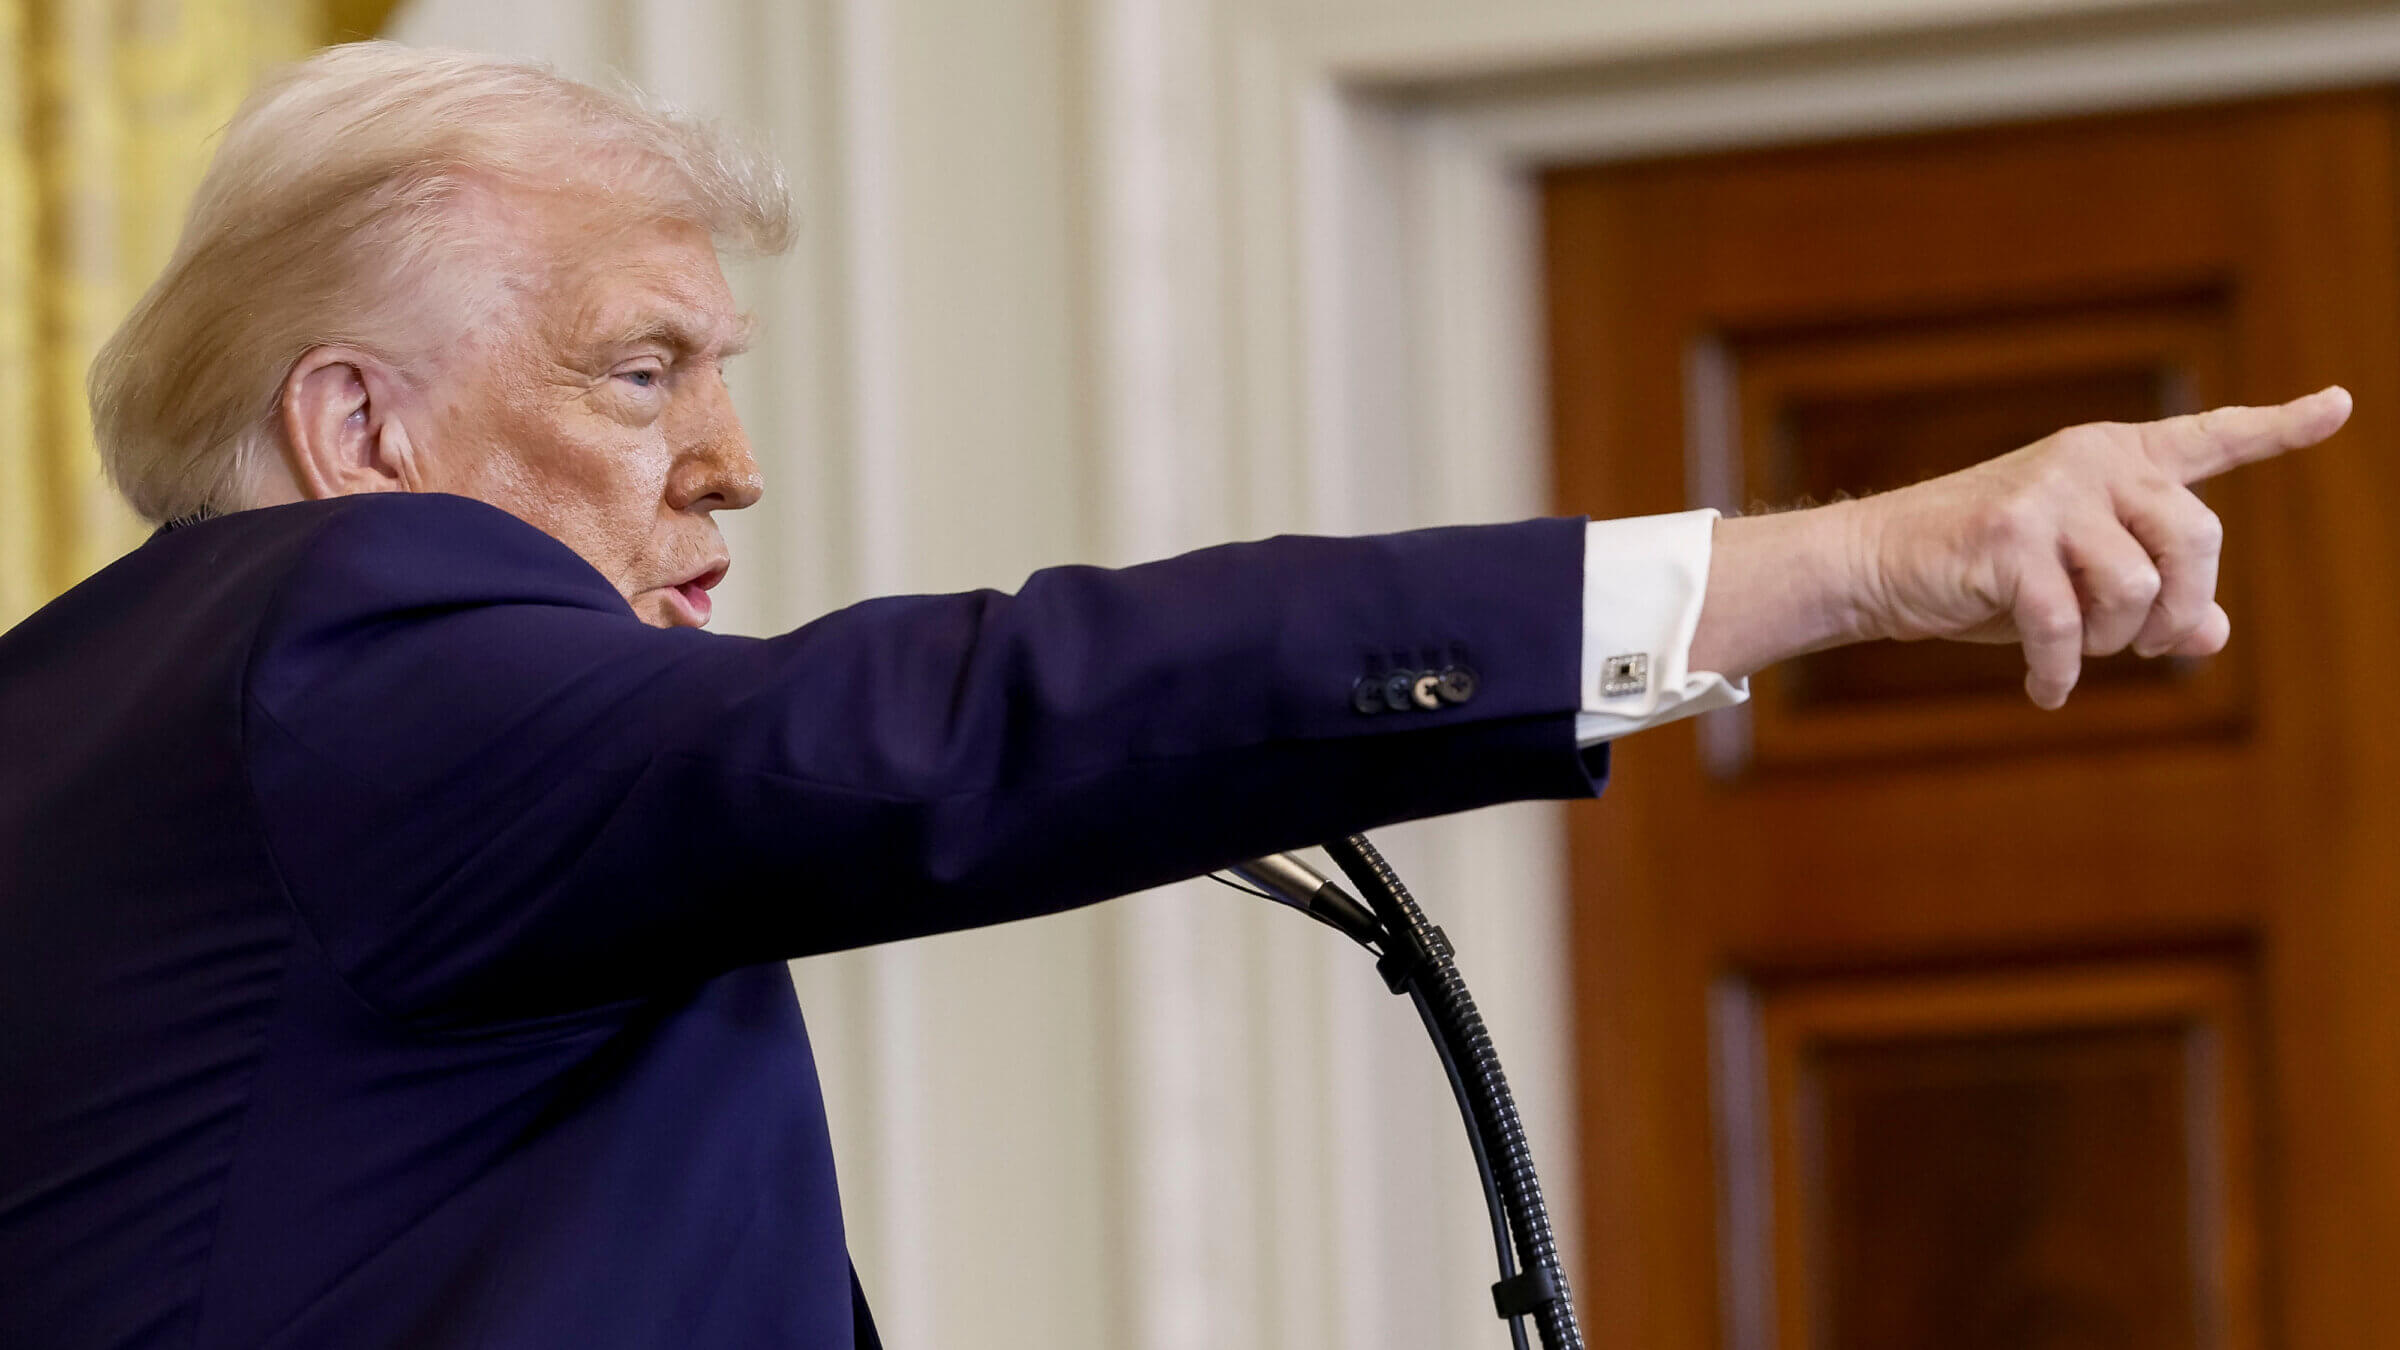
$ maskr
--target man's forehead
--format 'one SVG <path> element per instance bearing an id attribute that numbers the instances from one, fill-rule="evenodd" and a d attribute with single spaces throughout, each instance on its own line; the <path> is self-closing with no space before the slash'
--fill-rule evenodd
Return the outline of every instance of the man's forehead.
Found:
<path id="1" fill-rule="evenodd" d="M 593 250 L 567 269 L 569 281 L 553 293 L 566 302 L 554 311 L 554 322 L 563 319 L 564 337 L 579 345 L 619 346 L 653 342 L 687 350 L 738 350 L 746 344 L 752 327 L 752 318 L 737 309 L 705 232 L 663 248 L 665 241 L 622 239 Z"/>

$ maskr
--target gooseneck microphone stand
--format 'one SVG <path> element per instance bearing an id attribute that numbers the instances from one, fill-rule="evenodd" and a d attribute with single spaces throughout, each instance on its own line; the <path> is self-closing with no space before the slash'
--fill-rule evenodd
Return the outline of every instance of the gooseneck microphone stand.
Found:
<path id="1" fill-rule="evenodd" d="M 1325 851 L 1366 898 L 1366 905 L 1288 853 L 1273 855 L 1228 869 L 1265 896 L 1292 905 L 1342 932 L 1378 956 L 1377 967 L 1392 992 L 1408 996 L 1430 1034 L 1465 1122 L 1493 1229 L 1500 1278 L 1493 1288 L 1495 1307 L 1508 1324 L 1515 1350 L 1528 1350 L 1523 1320 L 1531 1317 L 1545 1350 L 1582 1350 L 1583 1343 L 1535 1168 L 1515 1103 L 1485 1025 L 1461 977 L 1445 934 L 1428 920 L 1396 873 L 1363 834 L 1324 844 Z"/>

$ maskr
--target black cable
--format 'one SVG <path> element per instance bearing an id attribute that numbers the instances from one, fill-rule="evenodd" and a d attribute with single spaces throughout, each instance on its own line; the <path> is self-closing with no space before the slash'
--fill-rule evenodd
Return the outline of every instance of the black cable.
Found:
<path id="1" fill-rule="evenodd" d="M 1447 1068 L 1454 1064 L 1479 1154 L 1487 1156 L 1521 1271 L 1495 1286 L 1495 1304 L 1515 1328 L 1515 1313 L 1530 1312 L 1546 1350 L 1582 1350 L 1581 1335 L 1522 1124 L 1488 1033 L 1451 956 L 1447 939 L 1427 920 L 1403 883 L 1365 836 L 1355 835 L 1323 846 L 1360 890 L 1385 929 L 1383 971 L 1394 992 L 1410 992 L 1432 1031 Z"/>
<path id="2" fill-rule="evenodd" d="M 1508 1281 L 1518 1274 L 1515 1254 L 1510 1240 L 1507 1213 L 1481 1132 L 1477 1127 L 1472 1099 L 1449 1040 L 1422 992 L 1412 988 L 1408 994 L 1434 1043 L 1439 1060 L 1463 1118 L 1492 1229 L 1501 1281 Z M 1528 1350 L 1522 1315 L 1506 1318 L 1514 1350 Z"/>
<path id="3" fill-rule="evenodd" d="M 1429 922 L 1390 866 L 1362 835 L 1324 846 L 1368 899 L 1366 906 L 1289 854 L 1269 855 L 1232 868 L 1233 877 L 1211 875 L 1212 881 L 1297 908 L 1347 935 L 1378 957 L 1377 967 L 1392 992 L 1408 995 L 1433 1042 L 1465 1124 L 1492 1231 L 1500 1278 L 1492 1287 L 1495 1310 L 1508 1326 L 1514 1350 L 1527 1350 L 1524 1319 L 1532 1316 L 1546 1350 L 1581 1350 L 1581 1337 L 1520 1118 L 1487 1031 L 1459 972 L 1446 936 Z"/>

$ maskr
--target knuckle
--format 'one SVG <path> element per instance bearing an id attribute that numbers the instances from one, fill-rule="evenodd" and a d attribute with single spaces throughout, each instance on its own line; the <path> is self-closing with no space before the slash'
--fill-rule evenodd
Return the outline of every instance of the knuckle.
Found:
<path id="1" fill-rule="evenodd" d="M 2141 567 L 2121 570 L 2110 577 L 2105 588 L 2105 598 L 2119 605 L 2148 605 L 2158 595 L 2162 582 L 2155 568 Z"/>
<path id="2" fill-rule="evenodd" d="M 2018 528 L 2016 513 L 2007 499 L 1985 502 L 1976 508 L 1969 522 L 1970 533 L 1990 548 L 2004 548 L 2014 543 Z"/>
<path id="3" fill-rule="evenodd" d="M 2101 422 L 2074 425 L 2063 429 L 2055 434 L 2054 441 L 2064 450 L 2088 452 L 2103 448 L 2112 435 L 2113 424 Z"/>
<path id="4" fill-rule="evenodd" d="M 2039 501 L 2030 493 L 2018 492 L 1992 501 L 1982 509 L 1976 528 L 1988 544 L 2000 548 L 2011 548 L 2033 542 L 2040 536 L 2044 511 Z"/>
<path id="5" fill-rule="evenodd" d="M 2222 520 L 2214 511 L 2202 505 L 2197 511 L 2186 528 L 2183 542 L 2191 551 L 2213 554 L 2221 550 L 2224 538 L 2224 528 Z"/>
<path id="6" fill-rule="evenodd" d="M 2112 457 L 2124 449 L 2137 435 L 2135 429 L 2125 423 L 2097 422 L 2070 427 L 2057 434 L 2059 444 L 2075 458 L 2086 459 Z"/>

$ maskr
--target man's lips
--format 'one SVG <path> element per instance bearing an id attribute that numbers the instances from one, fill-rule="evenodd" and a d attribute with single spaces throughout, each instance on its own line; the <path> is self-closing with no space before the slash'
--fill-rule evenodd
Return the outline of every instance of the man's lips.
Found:
<path id="1" fill-rule="evenodd" d="M 681 602 L 693 626 L 704 626 L 713 612 L 713 602 L 708 592 L 724 578 L 728 564 L 719 562 L 695 576 L 668 588 Z"/>

